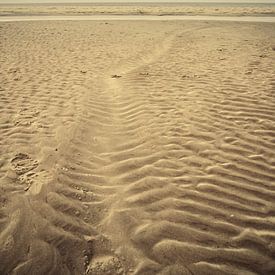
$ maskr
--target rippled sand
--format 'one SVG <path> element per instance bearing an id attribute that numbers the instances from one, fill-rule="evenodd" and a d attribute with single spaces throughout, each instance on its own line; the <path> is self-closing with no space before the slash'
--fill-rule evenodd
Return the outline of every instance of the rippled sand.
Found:
<path id="1" fill-rule="evenodd" d="M 274 122 L 275 112 L 274 89 L 275 25 L 259 23 L 199 22 L 102 22 L 17 22 L 0 24 L 0 268 L 0 274 L 174 274 L 275 274 L 275 155 Z"/>

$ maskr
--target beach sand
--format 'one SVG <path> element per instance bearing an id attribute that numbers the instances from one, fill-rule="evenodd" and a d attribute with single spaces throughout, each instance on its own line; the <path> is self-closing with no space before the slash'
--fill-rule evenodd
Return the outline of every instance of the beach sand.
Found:
<path id="1" fill-rule="evenodd" d="M 275 103 L 274 99 L 275 39 L 275 24 L 261 23 L 160 21 L 156 22 L 51 21 L 47 22 L 6 22 L 0 24 L 0 268 L 0 274 L 112 274 L 166 274 L 275 274 Z"/>
<path id="2" fill-rule="evenodd" d="M 132 3 L 127 5 L 127 3 L 119 4 L 109 4 L 111 3 L 99 4 L 94 3 L 90 4 L 85 3 L 79 4 L 40 4 L 0 4 L 0 16 L 15 15 L 93 15 L 172 15 L 207 15 L 230 16 L 275 16 L 275 4 L 262 4 L 262 5 L 250 3 L 245 5 L 215 3 L 200 3 L 195 5 L 191 3 L 168 3 Z"/>

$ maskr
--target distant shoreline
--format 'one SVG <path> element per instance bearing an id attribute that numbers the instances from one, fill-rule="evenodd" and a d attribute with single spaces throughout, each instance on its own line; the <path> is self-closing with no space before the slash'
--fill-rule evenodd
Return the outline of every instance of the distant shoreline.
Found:
<path id="1" fill-rule="evenodd" d="M 253 2 L 255 3 L 247 2 L 239 2 L 241 3 L 233 2 L 195 2 L 197 3 L 191 2 L 130 2 L 132 3 L 126 2 L 61 2 L 57 3 L 53 2 L 49 2 L 47 3 L 0 3 L 0 7 L 2 5 L 8 6 L 12 5 L 13 6 L 33 6 L 31 5 L 40 6 L 53 6 L 51 5 L 58 6 L 113 6 L 135 6 L 139 5 L 150 6 L 176 6 L 174 5 L 183 6 L 238 6 L 275 6 L 275 3 L 267 2 Z"/>
<path id="2" fill-rule="evenodd" d="M 26 16 L 0 16 L 0 22 L 9 22 L 32 21 L 97 21 L 102 20 L 121 21 L 134 20 L 141 21 L 139 20 L 160 21 L 187 20 L 210 21 L 219 21 L 242 22 L 254 22 L 271 23 L 275 23 L 275 17 L 263 16 L 264 17 L 256 16 L 204 16 L 188 15 L 184 16 L 180 15 L 165 15 L 161 16 L 153 15 L 92 15 L 70 16 L 50 16 L 46 15 L 32 16 L 24 15 Z"/>
<path id="3" fill-rule="evenodd" d="M 275 4 L 262 4 L 252 3 L 248 4 L 226 3 L 148 3 L 83 3 L 79 4 L 69 3 L 62 3 L 56 4 L 45 3 L 41 4 L 0 4 L 0 16 L 37 16 L 41 15 L 56 16 L 66 16 L 87 15 L 91 16 L 98 15 L 134 15 L 171 16 L 242 16 L 259 16 L 263 17 L 268 16 L 275 16 Z"/>

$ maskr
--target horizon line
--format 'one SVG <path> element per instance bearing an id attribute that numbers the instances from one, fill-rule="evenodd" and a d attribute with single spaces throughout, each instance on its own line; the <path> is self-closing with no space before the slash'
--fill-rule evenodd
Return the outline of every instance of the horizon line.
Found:
<path id="1" fill-rule="evenodd" d="M 275 1 L 271 0 L 262 1 L 260 0 L 259 1 L 255 0 L 256 1 L 242 0 L 238 1 L 238 0 L 228 0 L 223 1 L 215 0 L 185 0 L 181 1 L 177 0 L 171 1 L 166 0 L 164 1 L 160 0 L 154 1 L 135 0 L 131 1 L 125 1 L 117 0 L 119 1 L 111 0 L 98 1 L 89 0 L 78 2 L 77 0 L 67 1 L 44 1 L 42 2 L 38 1 L 34 1 L 30 0 L 32 1 L 19 2 L 15 1 L 1 2 L 0 0 L 0 4 L 90 4 L 102 4 L 107 3 L 111 4 L 113 3 L 118 4 L 145 3 L 163 3 L 167 4 L 180 3 L 187 3 L 191 4 L 202 3 L 216 3 L 221 4 L 225 3 L 232 4 L 239 4 L 243 3 L 248 4 L 275 4 Z"/>

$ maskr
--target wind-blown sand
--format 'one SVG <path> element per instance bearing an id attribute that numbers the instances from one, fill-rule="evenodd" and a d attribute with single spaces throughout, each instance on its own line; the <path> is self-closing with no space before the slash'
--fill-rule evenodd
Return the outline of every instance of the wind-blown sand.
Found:
<path id="1" fill-rule="evenodd" d="M 275 123 L 274 79 L 275 59 L 275 24 L 212 22 L 86 22 L 17 22 L 0 24 L 0 234 L 0 274 L 149 274 L 275 274 Z"/>

